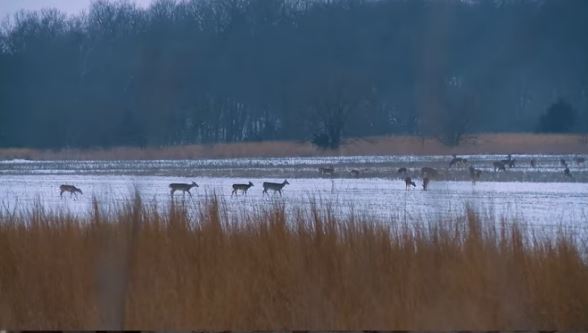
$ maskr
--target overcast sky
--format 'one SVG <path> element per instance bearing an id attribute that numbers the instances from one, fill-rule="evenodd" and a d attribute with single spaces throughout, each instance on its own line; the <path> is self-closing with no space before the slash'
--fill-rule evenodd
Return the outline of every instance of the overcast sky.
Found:
<path id="1" fill-rule="evenodd" d="M 33 10 L 45 8 L 57 8 L 70 14 L 76 14 L 82 10 L 87 9 L 93 0 L 0 0 L 0 18 L 4 17 L 7 14 L 12 14 L 21 9 L 28 9 Z M 150 3 L 152 0 L 136 0 L 132 1 L 144 6 Z"/>

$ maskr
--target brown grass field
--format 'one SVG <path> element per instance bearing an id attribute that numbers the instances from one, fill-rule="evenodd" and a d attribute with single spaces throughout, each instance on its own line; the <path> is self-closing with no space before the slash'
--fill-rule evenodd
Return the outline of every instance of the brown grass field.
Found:
<path id="1" fill-rule="evenodd" d="M 211 198 L 200 206 L 200 213 L 191 216 L 184 207 L 177 205 L 164 214 L 137 198 L 106 216 L 97 203 L 87 218 L 76 218 L 63 212 L 50 212 L 39 206 L 23 213 L 1 212 L 0 217 L 0 327 L 12 329 L 207 329 L 260 330 L 311 329 L 315 330 L 390 329 L 446 330 L 585 329 L 588 325 L 588 244 L 585 238 L 562 230 L 541 235 L 514 223 L 490 224 L 487 217 L 467 208 L 462 217 L 452 221 L 397 223 L 370 220 L 366 217 L 334 218 L 326 205 L 289 214 L 281 205 L 228 219 L 223 203 Z"/>
<path id="2" fill-rule="evenodd" d="M 445 146 L 435 139 L 425 139 L 409 136 L 394 136 L 348 139 L 339 150 L 322 150 L 307 142 L 275 141 L 236 143 L 224 144 L 172 146 L 157 148 L 145 148 L 123 147 L 104 149 L 80 149 L 42 150 L 19 148 L 0 148 L 0 159 L 4 159 L 77 160 L 138 160 L 216 158 L 253 157 L 321 156 L 384 155 L 470 154 L 492 153 L 501 154 L 513 153 L 518 154 L 528 153 L 563 154 L 588 153 L 588 135 L 508 134 L 480 134 L 465 137 L 460 145 L 455 147 Z"/>

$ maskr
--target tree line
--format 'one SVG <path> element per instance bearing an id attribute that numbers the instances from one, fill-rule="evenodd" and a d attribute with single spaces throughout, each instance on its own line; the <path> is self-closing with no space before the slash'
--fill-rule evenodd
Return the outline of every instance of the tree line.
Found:
<path id="1" fill-rule="evenodd" d="M 546 110 L 555 103 L 566 102 L 573 110 L 574 121 L 567 131 L 587 131 L 588 122 L 588 0 L 470 0 L 313 0 L 157 0 L 145 9 L 126 1 L 95 1 L 87 11 L 74 16 L 52 9 L 19 12 L 3 19 L 0 29 L 0 146 L 52 148 L 69 147 L 152 146 L 266 140 L 310 140 L 324 147 L 337 147 L 345 137 L 402 134 L 436 137 L 449 144 L 456 144 L 464 133 L 546 130 Z"/>

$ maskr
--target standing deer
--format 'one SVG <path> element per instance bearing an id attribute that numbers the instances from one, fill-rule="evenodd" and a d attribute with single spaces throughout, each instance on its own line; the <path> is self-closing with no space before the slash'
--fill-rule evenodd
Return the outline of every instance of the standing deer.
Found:
<path id="1" fill-rule="evenodd" d="M 233 190 L 231 196 L 236 195 L 238 195 L 238 190 L 242 191 L 245 196 L 247 192 L 250 187 L 254 186 L 254 185 L 250 180 L 248 184 L 233 184 L 232 186 Z"/>
<path id="2" fill-rule="evenodd" d="M 470 176 L 472 180 L 473 183 L 475 184 L 478 179 L 479 181 L 482 171 L 478 169 L 476 169 L 472 166 L 470 166 L 469 169 Z"/>
<path id="3" fill-rule="evenodd" d="M 273 193 L 278 192 L 282 197 L 282 189 L 284 186 L 289 184 L 290 183 L 286 180 L 283 180 L 285 181 L 281 183 L 265 182 L 263 184 L 263 194 L 266 194 L 268 190 L 271 190 L 275 192 Z"/>
<path id="4" fill-rule="evenodd" d="M 192 196 L 190 190 L 191 188 L 196 187 L 200 187 L 194 182 L 190 183 L 192 184 L 182 183 L 173 183 L 169 184 L 171 196 L 173 197 L 175 191 L 182 191 L 182 192 L 184 196 L 186 192 L 191 196 Z"/>
<path id="5" fill-rule="evenodd" d="M 61 198 L 64 192 L 69 192 L 70 194 L 70 196 L 75 195 L 75 197 L 77 197 L 77 193 L 83 194 L 82 190 L 73 185 L 72 185 L 62 184 L 64 185 L 60 185 L 59 190 L 60 188 L 60 196 Z"/>
<path id="6" fill-rule="evenodd" d="M 427 177 L 424 177 L 423 180 L 423 182 L 422 186 L 424 191 L 426 191 L 429 183 L 430 181 L 431 180 Z"/>
<path id="7" fill-rule="evenodd" d="M 416 187 L 415 181 L 414 183 L 411 178 L 412 177 L 405 177 L 404 179 L 406 187 L 406 190 L 408 190 L 411 185 L 414 187 Z"/>
<path id="8" fill-rule="evenodd" d="M 503 170 L 501 171 L 506 171 L 505 164 L 501 161 L 496 161 L 494 162 L 493 163 L 494 170 L 496 173 L 497 169 L 498 171 Z"/>

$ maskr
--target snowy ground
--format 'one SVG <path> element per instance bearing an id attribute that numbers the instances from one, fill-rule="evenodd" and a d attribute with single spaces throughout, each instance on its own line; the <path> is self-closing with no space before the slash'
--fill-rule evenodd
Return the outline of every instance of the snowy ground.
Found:
<path id="1" fill-rule="evenodd" d="M 322 177 L 317 171 L 319 166 L 334 166 L 336 178 L 354 178 L 350 171 L 354 169 L 359 170 L 361 178 L 398 178 L 396 171 L 399 167 L 407 167 L 412 175 L 416 176 L 421 167 L 427 166 L 439 169 L 443 180 L 468 180 L 467 168 L 448 167 L 451 156 L 442 155 L 420 156 L 399 156 L 369 156 L 323 157 L 214 159 L 188 160 L 106 161 L 48 161 L 10 160 L 0 161 L 0 175 L 119 175 L 137 175 L 187 177 L 246 177 L 261 178 L 265 177 L 314 178 Z M 584 182 L 588 182 L 588 162 L 578 164 L 573 162 L 574 155 L 513 155 L 517 166 L 504 172 L 494 173 L 491 162 L 507 158 L 505 155 L 460 155 L 468 159 L 469 164 L 483 171 L 482 179 L 496 181 Z M 560 159 L 566 160 L 574 178 L 564 177 Z M 537 167 L 533 168 L 530 165 L 531 158 L 537 160 Z"/>
<path id="2" fill-rule="evenodd" d="M 462 214 L 466 204 L 488 213 L 498 220 L 503 217 L 531 224 L 537 228 L 551 228 L 562 225 L 580 230 L 588 230 L 588 166 L 573 162 L 573 156 L 515 156 L 520 163 L 514 168 L 497 174 L 491 170 L 491 162 L 505 156 L 476 155 L 466 157 L 478 168 L 483 170 L 482 180 L 475 185 L 469 181 L 466 169 L 447 168 L 448 156 L 417 156 L 319 158 L 206 160 L 184 161 L 0 161 L 0 201 L 3 211 L 24 210 L 39 202 L 48 210 L 66 209 L 81 214 L 89 211 L 93 196 L 106 206 L 116 205 L 129 198 L 137 189 L 146 202 L 156 202 L 159 207 L 165 207 L 171 201 L 168 183 L 196 181 L 201 187 L 192 190 L 193 197 L 176 193 L 176 199 L 197 203 L 213 192 L 223 199 L 231 212 L 270 206 L 276 202 L 284 202 L 288 208 L 308 207 L 313 200 L 327 202 L 340 214 L 347 214 L 351 211 L 376 217 L 381 220 L 438 219 Z M 434 166 L 440 170 L 442 176 L 431 182 L 428 192 L 422 191 L 420 178 L 416 175 L 421 166 Z M 261 183 L 265 181 L 280 182 L 286 178 L 291 183 L 284 188 L 284 195 L 263 196 Z M 399 166 L 406 166 L 415 177 L 418 188 L 407 191 L 396 170 Z M 76 199 L 67 194 L 60 198 L 58 188 L 60 184 L 74 184 L 83 190 L 84 194 Z M 231 184 L 249 182 L 255 183 L 246 196 L 231 197 Z M 321 177 L 317 170 L 320 165 L 334 165 L 337 172 L 334 177 Z M 574 178 L 565 177 L 559 164 L 560 157 L 567 159 Z M 528 161 L 532 158 L 538 159 L 538 168 L 530 168 Z M 359 169 L 362 173 L 355 179 L 348 173 L 352 169 Z"/>

